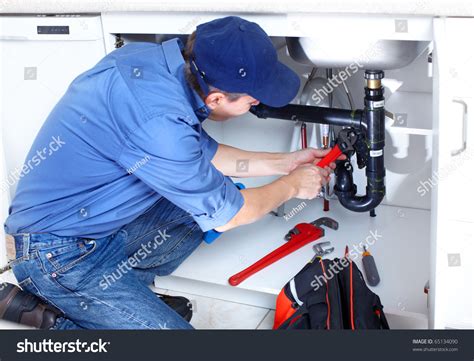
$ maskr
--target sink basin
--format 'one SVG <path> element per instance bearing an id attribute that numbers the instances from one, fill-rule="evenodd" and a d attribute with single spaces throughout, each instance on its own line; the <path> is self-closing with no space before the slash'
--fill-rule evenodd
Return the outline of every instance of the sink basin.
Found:
<path id="1" fill-rule="evenodd" d="M 361 68 L 375 70 L 388 70 L 401 68 L 407 66 L 412 62 L 426 49 L 430 42 L 426 41 L 382 39 L 367 39 L 362 37 L 352 38 L 351 37 L 337 38 L 326 36 L 318 37 L 289 37 L 286 39 L 289 53 L 294 60 L 300 63 L 325 68 L 355 67 L 353 69 Z"/>

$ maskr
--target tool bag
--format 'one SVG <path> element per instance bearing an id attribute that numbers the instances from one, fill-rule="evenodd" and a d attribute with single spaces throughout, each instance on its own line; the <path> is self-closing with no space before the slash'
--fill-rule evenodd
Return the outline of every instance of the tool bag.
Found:
<path id="1" fill-rule="evenodd" d="M 277 298 L 276 311 L 273 329 L 389 329 L 380 298 L 367 287 L 362 274 L 354 262 L 346 254 L 345 258 L 329 260 L 318 257 L 309 263 L 293 278 L 284 286 Z"/>

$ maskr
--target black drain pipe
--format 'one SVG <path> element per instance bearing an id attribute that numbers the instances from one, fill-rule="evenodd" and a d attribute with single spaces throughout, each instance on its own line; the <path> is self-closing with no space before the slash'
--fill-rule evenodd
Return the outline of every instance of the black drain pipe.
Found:
<path id="1" fill-rule="evenodd" d="M 326 124 L 346 127 L 347 126 L 353 127 L 357 129 L 361 128 L 363 117 L 363 111 L 359 110 L 350 111 L 350 110 L 322 107 L 301 105 L 290 104 L 286 106 L 278 108 L 271 107 L 261 104 L 251 107 L 250 112 L 257 116 L 259 118 L 274 118 L 311 123 Z"/>
<path id="2" fill-rule="evenodd" d="M 335 193 L 340 202 L 345 208 L 357 212 L 364 212 L 371 211 L 380 204 L 385 194 L 385 186 L 384 182 L 385 174 L 383 150 L 385 143 L 385 115 L 383 89 L 381 81 L 384 76 L 383 71 L 366 70 L 365 75 L 366 82 L 364 104 L 364 110 L 348 110 L 291 104 L 280 108 L 273 108 L 261 104 L 252 108 L 251 112 L 260 118 L 277 118 L 310 123 L 327 124 L 346 127 L 352 127 L 360 131 L 365 135 L 367 150 L 366 175 L 367 179 L 366 194 L 362 196 L 357 196 L 357 188 L 353 181 L 351 160 L 337 162 L 335 173 L 336 177 Z"/>
<path id="3" fill-rule="evenodd" d="M 353 182 L 352 171 L 352 167 L 349 160 L 345 162 L 340 162 L 335 171 L 336 179 L 335 192 L 341 204 L 348 209 L 357 212 L 373 211 L 375 207 L 379 205 L 385 195 L 385 187 L 384 180 L 385 176 L 384 157 L 383 153 L 385 142 L 385 119 L 384 98 L 383 96 L 384 90 L 380 82 L 384 76 L 383 71 L 374 71 L 366 70 L 365 75 L 366 83 L 364 105 L 365 105 L 363 123 L 365 130 L 368 153 L 366 168 L 366 175 L 367 179 L 366 194 L 362 196 L 357 195 L 357 187 Z"/>

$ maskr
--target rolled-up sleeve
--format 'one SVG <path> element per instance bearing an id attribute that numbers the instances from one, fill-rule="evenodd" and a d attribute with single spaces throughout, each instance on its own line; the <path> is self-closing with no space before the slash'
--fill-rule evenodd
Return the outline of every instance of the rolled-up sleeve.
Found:
<path id="1" fill-rule="evenodd" d="M 201 146 L 205 156 L 210 160 L 212 160 L 218 148 L 218 144 L 212 137 L 211 138 L 203 128 L 201 131 Z"/>
<path id="2" fill-rule="evenodd" d="M 199 123 L 189 122 L 189 118 L 178 115 L 167 114 L 149 120 L 131 134 L 126 140 L 118 161 L 130 176 L 136 177 L 177 206 L 190 213 L 203 231 L 207 231 L 228 223 L 242 207 L 244 202 L 242 194 L 233 183 L 212 165 L 211 160 L 217 149 L 218 143 L 206 134 Z"/>

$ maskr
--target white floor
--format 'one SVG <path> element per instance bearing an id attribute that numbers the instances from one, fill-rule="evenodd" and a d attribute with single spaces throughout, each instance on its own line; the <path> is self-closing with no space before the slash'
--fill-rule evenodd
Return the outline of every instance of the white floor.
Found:
<path id="1" fill-rule="evenodd" d="M 152 289 L 155 293 L 184 296 L 189 299 L 193 309 L 193 316 L 190 324 L 196 329 L 251 329 L 268 330 L 272 329 L 275 312 L 273 309 L 224 300 L 217 298 L 207 297 L 184 292 L 178 292 L 160 288 L 152 287 Z M 391 329 L 428 329 L 427 319 L 419 314 L 406 312 L 400 312 L 395 314 L 391 313 L 387 315 Z M 0 319 L 0 329 L 28 329 L 28 327 Z M 0 276 L 0 281 L 15 282 L 10 273 Z"/>
<path id="2" fill-rule="evenodd" d="M 274 314 L 274 310 L 233 302 L 185 293 L 155 288 L 154 291 L 172 296 L 177 295 L 184 296 L 190 300 L 193 310 L 193 316 L 190 324 L 197 329 L 271 329 L 273 325 Z"/>
<path id="3" fill-rule="evenodd" d="M 271 329 L 273 324 L 274 311 L 266 308 L 258 307 L 206 297 L 185 293 L 178 293 L 163 289 L 153 287 L 153 291 L 163 294 L 184 296 L 190 300 L 193 308 L 193 316 L 191 322 L 194 328 L 199 329 Z M 28 329 L 29 327 L 3 320 L 0 320 L 0 329 Z M 0 277 L 0 281 L 4 281 L 13 282 L 13 278 L 6 276 L 11 272 Z"/>
<path id="4" fill-rule="evenodd" d="M 30 329 L 32 328 L 23 325 L 7 321 L 3 320 L 0 320 L 0 329 L 4 330 L 23 329 Z"/>
<path id="5" fill-rule="evenodd" d="M 191 323 L 195 329 L 271 329 L 273 325 L 274 311 L 266 309 L 225 301 L 186 294 L 179 294 L 188 298 L 192 303 L 194 311 Z M 0 329 L 29 329 L 29 327 L 3 320 L 0 320 Z"/>
<path id="6" fill-rule="evenodd" d="M 331 212 L 323 212 L 321 202 L 309 202 L 302 210 L 289 219 L 268 215 L 257 222 L 228 231 L 211 244 L 203 243 L 169 276 L 156 278 L 155 283 L 157 287 L 196 294 L 206 297 L 224 299 L 228 301 L 267 308 L 274 308 L 276 298 L 282 288 L 293 276 L 299 272 L 314 255 L 312 245 L 320 240 L 308 244 L 250 277 L 236 287 L 230 286 L 228 282 L 229 277 L 241 271 L 284 243 L 283 236 L 298 223 L 329 216 L 340 223 L 337 231 L 325 227 L 325 237 L 320 241 L 330 241 L 335 250 L 327 258 L 342 257 L 347 244 L 351 253 L 351 258 L 362 271 L 362 245 L 366 245 L 376 260 L 381 282 L 375 287 L 370 287 L 381 299 L 386 313 L 394 315 L 405 314 L 410 317 L 415 313 L 426 320 L 428 316 L 427 297 L 423 289 L 430 276 L 429 252 L 430 232 L 430 211 L 424 210 L 382 205 L 377 208 L 377 216 L 373 218 L 364 213 L 357 213 L 349 211 L 336 202 L 331 202 Z M 298 199 L 293 202 L 288 202 L 287 211 L 298 206 Z"/>

